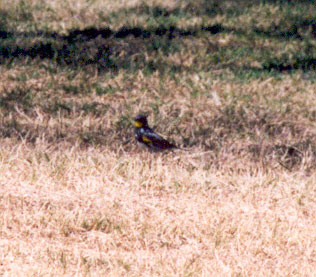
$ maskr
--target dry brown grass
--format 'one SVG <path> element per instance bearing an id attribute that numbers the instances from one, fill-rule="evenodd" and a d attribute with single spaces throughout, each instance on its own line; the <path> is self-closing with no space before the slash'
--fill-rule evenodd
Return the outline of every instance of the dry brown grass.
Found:
<path id="1" fill-rule="evenodd" d="M 236 9 L 234 1 L 223 1 L 213 7 L 217 14 L 208 16 L 203 9 L 205 1 L 148 1 L 147 5 L 138 1 L 115 1 L 110 5 L 105 1 L 10 1 L 0 1 L 0 7 L 8 37 L 0 41 L 0 53 L 4 59 L 0 67 L 0 226 L 0 274 L 8 276 L 56 275 L 161 276 L 313 276 L 316 266 L 316 204 L 315 199 L 316 187 L 315 84 L 312 70 L 301 71 L 297 66 L 304 63 L 306 57 L 312 60 L 313 54 L 307 51 L 314 42 L 312 23 L 309 31 L 298 27 L 297 34 L 301 39 L 278 40 L 279 33 L 270 26 L 278 22 L 285 31 L 287 27 L 282 16 L 283 9 L 272 4 L 252 6 L 232 16 L 224 8 Z M 150 126 L 185 149 L 167 153 L 152 153 L 136 148 L 130 121 L 138 112 L 148 112 Z M 100 28 L 109 27 L 114 34 L 122 27 L 143 26 L 155 42 L 150 49 L 151 40 L 131 35 L 122 38 L 110 37 L 84 38 L 71 37 L 71 32 L 93 26 Z M 41 56 L 42 51 L 28 51 L 46 43 L 45 34 L 57 57 Z M 154 33 L 165 21 L 172 22 L 179 29 L 161 36 Z M 102 45 L 110 52 L 108 64 L 93 58 Z M 205 31 L 205 25 L 221 24 L 225 31 L 213 34 Z M 275 63 L 265 59 L 265 52 L 270 50 L 274 58 L 282 57 Z M 15 47 L 26 52 L 25 57 L 14 56 Z M 9 49 L 14 57 L 5 57 L 2 51 Z M 306 23 L 313 12 L 312 8 L 304 15 Z M 254 27 L 263 32 L 253 40 L 254 32 Z M 197 29 L 189 35 L 184 35 L 192 26 Z M 281 59 L 288 53 L 294 62 Z M 171 12 L 161 17 L 149 14 Z M 281 71 L 287 66 L 293 69 L 290 73 Z M 306 56 L 300 57 L 300 50 L 306 50 Z M 86 50 L 92 57 L 81 56 Z M 247 6 L 247 1 L 239 1 L 241 5 Z M 57 58 L 71 59 L 69 63 Z M 274 21 L 268 20 L 272 13 Z"/>
<path id="2" fill-rule="evenodd" d="M 116 153 L 107 149 L 90 147 L 84 150 L 76 146 L 67 147 L 39 142 L 35 147 L 24 143 L 14 144 L 2 140 L 0 173 L 1 193 L 1 272 L 13 275 L 91 274 L 130 275 L 174 275 L 179 276 L 196 275 L 312 275 L 316 264 L 315 255 L 315 173 L 307 176 L 300 171 L 291 173 L 281 169 L 275 170 L 259 167 L 250 169 L 254 165 L 243 162 L 239 167 L 240 173 L 233 169 L 203 170 L 203 162 L 194 161 L 186 154 L 171 154 L 167 155 L 144 153 Z"/>

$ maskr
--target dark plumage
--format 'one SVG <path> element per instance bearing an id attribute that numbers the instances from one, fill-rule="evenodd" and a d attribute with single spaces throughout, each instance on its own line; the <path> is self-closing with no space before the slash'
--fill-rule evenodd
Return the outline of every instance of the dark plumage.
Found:
<path id="1" fill-rule="evenodd" d="M 138 115 L 134 120 L 135 133 L 135 137 L 138 143 L 147 147 L 152 150 L 163 150 L 168 149 L 177 148 L 176 146 L 170 143 L 166 140 L 154 132 L 148 125 L 147 119 L 145 115 Z"/>

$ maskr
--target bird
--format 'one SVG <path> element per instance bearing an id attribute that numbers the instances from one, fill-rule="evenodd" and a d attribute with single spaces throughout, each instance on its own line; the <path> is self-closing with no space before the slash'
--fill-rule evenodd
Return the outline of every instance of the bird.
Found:
<path id="1" fill-rule="evenodd" d="M 147 117 L 143 114 L 139 114 L 133 119 L 135 134 L 136 141 L 137 141 L 139 145 L 144 146 L 151 150 L 156 151 L 160 151 L 164 150 L 177 148 L 177 146 L 169 142 L 154 132 L 148 125 Z"/>

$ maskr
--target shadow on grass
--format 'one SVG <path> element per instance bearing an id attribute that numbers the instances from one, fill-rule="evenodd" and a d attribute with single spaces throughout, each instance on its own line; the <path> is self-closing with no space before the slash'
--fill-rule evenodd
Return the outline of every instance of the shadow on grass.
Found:
<path id="1" fill-rule="evenodd" d="M 281 5 L 293 6 L 294 1 L 246 1 L 240 0 L 233 4 L 229 1 L 214 1 L 202 0 L 195 3 L 191 2 L 183 8 L 168 9 L 158 6 L 150 7 L 144 4 L 127 9 L 123 9 L 107 16 L 112 17 L 124 13 L 127 17 L 133 14 L 142 15 L 147 15 L 154 19 L 156 26 L 146 28 L 125 26 L 116 31 L 107 28 L 99 29 L 92 27 L 82 30 L 71 30 L 67 36 L 52 32 L 38 32 L 20 33 L 16 31 L 7 31 L 9 24 L 4 13 L 0 29 L 0 57 L 2 63 L 10 63 L 15 60 L 28 58 L 35 59 L 49 59 L 61 66 L 79 67 L 80 66 L 91 65 L 102 71 L 133 70 L 143 69 L 149 73 L 156 71 L 163 71 L 172 72 L 194 70 L 181 65 L 175 65 L 155 59 L 148 59 L 153 53 L 159 51 L 166 55 L 184 50 L 182 40 L 189 37 L 198 37 L 209 34 L 214 35 L 220 33 L 235 34 L 246 37 L 250 42 L 257 36 L 269 39 L 286 40 L 307 40 L 316 38 L 316 20 L 307 20 L 297 15 L 284 19 L 286 24 L 278 26 L 271 25 L 268 29 L 259 28 L 254 26 L 247 30 L 240 28 L 228 28 L 220 24 L 212 25 L 200 25 L 185 29 L 178 28 L 170 18 L 179 18 L 190 15 L 205 15 L 212 17 L 217 14 L 225 14 L 234 15 L 248 12 L 247 8 L 264 3 L 277 3 Z M 313 71 L 316 67 L 316 58 L 312 47 L 307 46 L 305 50 L 295 54 L 290 61 L 287 56 L 280 58 L 274 56 L 272 51 L 270 57 L 256 57 L 262 65 L 262 71 L 288 71 L 300 69 Z M 221 67 L 248 69 L 259 70 L 251 67 L 246 68 L 236 64 L 228 64 Z M 212 55 L 229 48 L 220 47 L 216 50 L 212 49 Z M 214 62 L 214 66 L 221 66 L 221 61 Z M 310 4 L 308 0 L 303 3 Z"/>
<path id="2" fill-rule="evenodd" d="M 144 69 L 148 69 L 149 73 L 156 71 L 169 71 L 173 72 L 182 71 L 192 71 L 186 66 L 170 64 L 162 61 L 151 59 L 146 59 L 144 52 L 150 52 L 161 51 L 165 54 L 177 52 L 181 50 L 181 39 L 185 37 L 196 36 L 202 33 L 209 33 L 213 35 L 221 32 L 236 33 L 241 31 L 225 28 L 220 24 L 211 26 L 203 26 L 186 30 L 180 29 L 174 26 L 169 26 L 168 28 L 160 27 L 154 29 L 130 28 L 123 27 L 116 32 L 106 29 L 101 30 L 93 28 L 71 31 L 68 36 L 61 36 L 57 34 L 15 34 L 2 31 L 0 34 L 4 39 L 0 42 L 0 57 L 3 64 L 7 61 L 11 62 L 17 59 L 23 59 L 27 58 L 36 59 L 49 59 L 55 62 L 60 66 L 66 66 L 77 67 L 87 65 L 92 65 L 103 71 L 123 69 L 127 70 Z M 306 70 L 314 70 L 316 67 L 316 58 L 312 51 L 308 51 L 302 54 L 300 52 L 289 60 L 287 56 L 280 58 L 275 57 L 272 55 L 260 61 L 263 64 L 262 71 L 290 71 L 299 69 Z M 22 37 L 29 38 L 49 38 L 45 41 L 33 43 L 17 43 L 13 38 Z M 238 69 L 258 70 L 258 68 L 239 66 L 232 64 L 224 66 L 217 63 L 214 66 L 225 68 Z M 280 39 L 285 38 L 280 34 Z M 276 35 L 271 33 L 271 37 Z"/>
<path id="3" fill-rule="evenodd" d="M 204 27 L 200 30 L 194 29 L 183 30 L 174 26 L 145 29 L 137 27 L 133 28 L 123 27 L 115 32 L 109 29 L 102 29 L 90 28 L 82 30 L 73 30 L 67 36 L 63 36 L 56 33 L 16 33 L 0 31 L 0 35 L 3 39 L 0 43 L 0 55 L 2 63 L 7 60 L 12 61 L 16 59 L 32 58 L 49 59 L 57 62 L 58 65 L 67 66 L 96 65 L 99 69 L 108 70 L 113 70 L 121 68 L 128 69 L 142 68 L 146 67 L 144 51 L 151 52 L 161 50 L 165 53 L 176 50 L 176 45 L 172 43 L 175 38 L 181 38 L 189 36 L 195 36 L 199 30 L 205 31 L 214 34 L 222 31 L 221 25 L 212 26 Z M 153 61 L 147 63 L 147 67 L 156 67 Z M 43 41 L 33 43 L 31 40 L 39 39 Z M 133 55 L 139 54 L 135 61 Z M 19 43 L 15 42 L 18 38 Z"/>

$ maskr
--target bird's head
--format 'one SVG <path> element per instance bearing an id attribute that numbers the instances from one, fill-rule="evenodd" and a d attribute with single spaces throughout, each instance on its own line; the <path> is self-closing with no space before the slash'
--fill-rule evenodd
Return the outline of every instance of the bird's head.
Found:
<path id="1" fill-rule="evenodd" d="M 138 128 L 147 127 L 148 125 L 147 119 L 145 115 L 139 114 L 141 115 L 138 115 L 134 118 L 133 122 L 135 127 Z"/>

